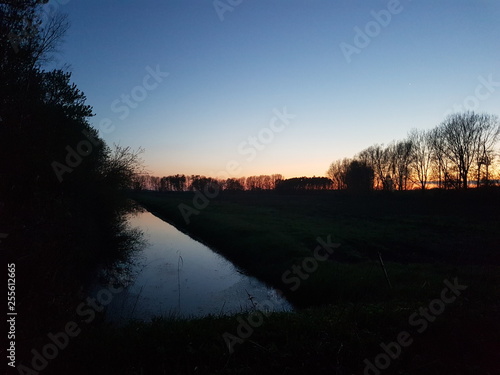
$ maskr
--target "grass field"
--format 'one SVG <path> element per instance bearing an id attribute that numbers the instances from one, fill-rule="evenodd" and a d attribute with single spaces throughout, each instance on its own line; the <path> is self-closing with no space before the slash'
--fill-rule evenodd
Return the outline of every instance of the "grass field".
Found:
<path id="1" fill-rule="evenodd" d="M 469 282 L 483 282 L 483 278 L 494 277 L 500 260 L 499 243 L 500 216 L 496 207 L 500 207 L 499 192 L 448 192 L 432 191 L 425 195 L 418 191 L 408 191 L 400 194 L 353 196 L 336 192 L 317 194 L 282 195 L 270 193 L 221 193 L 196 215 L 190 215 L 188 225 L 179 211 L 179 204 L 193 207 L 193 193 L 139 194 L 134 197 L 150 211 L 204 242 L 231 260 L 241 268 L 280 289 L 292 303 L 300 308 L 342 302 L 379 302 L 386 299 L 407 299 L 411 292 L 413 299 L 427 300 L 445 278 L 456 277 Z M 320 237 L 326 243 L 329 236 L 332 243 L 340 244 L 325 261 L 311 261 L 304 263 L 304 259 L 312 259 Z M 380 252 L 393 288 L 389 289 L 379 259 Z M 294 265 L 302 268 L 294 273 Z"/>
<path id="2" fill-rule="evenodd" d="M 82 373 L 255 374 L 497 374 L 500 367 L 497 352 L 500 347 L 499 288 L 500 191 L 458 192 L 420 191 L 354 196 L 339 192 L 287 195 L 271 193 L 220 193 L 186 223 L 179 209 L 180 204 L 193 207 L 193 193 L 134 193 L 133 198 L 150 211 L 210 246 L 244 270 L 279 289 L 297 308 L 296 312 L 264 315 L 255 311 L 235 316 L 210 317 L 193 320 L 160 318 L 152 323 L 135 323 L 119 328 L 104 324 L 88 329 L 66 354 L 66 360 L 53 365 L 54 371 L 70 371 L 65 365 L 92 356 L 93 361 L 84 363 Z M 318 237 L 325 242 L 341 244 L 329 253 L 319 247 Z M 390 288 L 379 260 L 379 252 L 383 259 L 392 288 Z M 389 344 L 410 337 L 408 346 Z M 233 351 L 229 352 L 227 337 L 232 337 Z M 383 348 L 383 344 L 393 350 L 391 358 Z M 453 295 L 449 285 L 461 285 Z"/>

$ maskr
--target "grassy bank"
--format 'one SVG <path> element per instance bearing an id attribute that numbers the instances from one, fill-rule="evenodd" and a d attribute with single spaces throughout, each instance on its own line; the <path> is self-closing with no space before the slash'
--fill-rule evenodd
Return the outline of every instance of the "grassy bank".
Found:
<path id="1" fill-rule="evenodd" d="M 193 320 L 159 319 L 149 323 L 132 323 L 125 327 L 117 328 L 105 325 L 88 327 L 60 358 L 52 362 L 46 373 L 99 374 L 308 374 L 364 374 L 367 360 L 374 363 L 377 356 L 384 352 L 381 345 L 395 342 L 402 331 L 407 331 L 412 344 L 402 348 L 397 358 L 391 360 L 383 374 L 424 374 L 428 375 L 457 374 L 495 374 L 498 367 L 497 353 L 499 330 L 493 310 L 488 317 L 484 315 L 484 306 L 473 303 L 465 295 L 453 304 L 446 307 L 446 311 L 421 332 L 409 323 L 409 317 L 418 307 L 398 307 L 394 304 L 341 304 L 322 308 L 306 309 L 298 313 L 274 313 L 256 321 L 261 323 L 250 329 L 242 342 L 234 343 L 233 352 L 229 351 L 224 335 L 228 333 L 237 337 L 239 326 L 250 319 L 250 314 L 226 317 L 209 317 Z"/>
<path id="2" fill-rule="evenodd" d="M 500 205 L 498 192 L 408 192 L 390 195 L 356 196 L 335 193 L 296 195 L 281 195 L 261 193 L 220 194 L 186 223 L 179 210 L 179 203 L 193 207 L 193 193 L 154 194 L 148 193 L 135 194 L 134 198 L 153 213 L 207 244 L 246 271 L 279 288 L 298 309 L 295 313 L 275 313 L 265 316 L 257 312 L 191 320 L 160 318 L 150 323 L 133 322 L 125 327 L 114 327 L 105 323 L 89 325 L 60 358 L 52 362 L 46 373 L 144 374 L 379 374 L 374 370 L 366 370 L 366 359 L 372 363 L 384 350 L 381 345 L 396 342 L 403 331 L 407 331 L 412 342 L 390 360 L 382 374 L 495 374 L 500 365 L 496 352 L 500 346 L 498 240 L 499 216 L 495 210 Z M 312 258 L 320 236 L 326 242 L 328 237 L 339 245 L 325 261 L 317 261 L 317 268 L 308 272 L 303 259 Z M 298 284 L 283 282 L 283 273 L 293 270 L 300 266 L 306 276 Z M 445 280 L 465 286 L 452 301 L 442 302 L 451 296 Z M 388 285 L 377 254 L 383 257 L 392 288 Z M 230 353 L 225 338 L 232 337 L 234 351 Z"/>

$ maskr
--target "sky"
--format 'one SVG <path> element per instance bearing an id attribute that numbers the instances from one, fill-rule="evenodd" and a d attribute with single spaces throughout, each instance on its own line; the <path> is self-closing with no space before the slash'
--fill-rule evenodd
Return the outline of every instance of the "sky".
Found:
<path id="1" fill-rule="evenodd" d="M 496 0 L 372 0 L 140 0 L 51 0 L 45 10 L 66 13 L 71 24 L 53 64 L 59 68 L 68 63 L 73 82 L 84 92 L 96 115 L 89 120 L 107 143 L 146 149 L 142 155 L 148 171 L 157 176 L 176 174 L 234 177 L 279 173 L 288 178 L 300 176 L 323 176 L 332 161 L 353 155 L 369 146 L 404 138 L 412 128 L 427 129 L 435 127 L 451 112 L 470 110 L 499 114 L 500 94 L 500 2 Z"/>

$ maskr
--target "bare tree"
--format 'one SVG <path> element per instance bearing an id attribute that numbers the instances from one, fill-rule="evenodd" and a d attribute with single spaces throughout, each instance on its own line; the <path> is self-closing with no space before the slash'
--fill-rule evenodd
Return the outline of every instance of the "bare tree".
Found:
<path id="1" fill-rule="evenodd" d="M 52 14 L 49 14 L 46 21 L 41 23 L 39 33 L 38 43 L 33 47 L 34 65 L 46 63 L 51 60 L 51 54 L 58 52 L 59 45 L 63 42 L 63 38 L 70 26 L 67 15 L 62 13 L 56 13 Z"/>
<path id="2" fill-rule="evenodd" d="M 63 37 L 69 26 L 66 16 L 58 13 L 50 15 L 43 21 L 42 4 L 48 2 L 43 0 L 25 0 L 21 1 L 13 1 L 0 3 L 0 110 L 3 116 L 11 112 L 15 102 L 23 111 L 27 111 L 26 95 L 38 82 L 40 70 L 56 51 Z"/>
<path id="3" fill-rule="evenodd" d="M 473 164 L 478 161 L 481 151 L 489 151 L 497 140 L 499 132 L 497 119 L 493 116 L 485 114 L 478 114 L 472 111 L 468 111 L 463 113 L 458 113 L 448 116 L 440 126 L 442 135 L 444 142 L 444 152 L 457 169 L 461 187 L 464 189 L 468 188 L 470 170 Z"/>
<path id="4" fill-rule="evenodd" d="M 489 169 L 493 162 L 495 153 L 494 152 L 494 148 L 500 136 L 500 125 L 498 117 L 493 115 L 486 115 L 486 119 L 481 125 L 481 131 L 479 137 L 478 153 L 476 162 L 477 166 L 477 187 L 480 187 L 482 166 L 486 167 L 484 177 L 485 184 L 489 184 Z"/>
<path id="5" fill-rule="evenodd" d="M 105 180 L 116 182 L 121 189 L 127 189 L 133 186 L 134 182 L 138 175 L 144 174 L 145 171 L 144 166 L 144 162 L 140 156 L 145 151 L 141 147 L 137 150 L 132 150 L 130 146 L 125 147 L 115 144 L 113 149 L 108 150 L 107 162 L 104 165 L 104 169 L 102 170 L 102 174 Z"/>
<path id="6" fill-rule="evenodd" d="M 332 180 L 333 182 L 333 187 L 334 189 L 338 189 L 338 185 L 336 182 L 335 176 L 336 174 L 336 164 L 339 162 L 337 161 L 331 163 L 327 171 L 326 172 L 326 176 Z"/>
<path id="7" fill-rule="evenodd" d="M 407 190 L 408 186 L 408 182 L 411 172 L 410 167 L 412 155 L 412 144 L 410 140 L 404 140 L 395 142 L 388 147 L 386 152 L 389 153 L 388 157 L 390 161 L 391 168 L 394 181 L 398 190 Z"/>
<path id="8" fill-rule="evenodd" d="M 343 159 L 332 162 L 329 168 L 325 174 L 332 180 L 333 184 L 333 189 L 339 190 L 343 190 L 347 188 L 346 178 L 347 170 L 352 160 L 345 158 Z"/>
<path id="9" fill-rule="evenodd" d="M 278 180 L 279 181 L 284 180 L 284 179 L 283 175 L 279 174 L 275 174 L 271 175 L 271 189 L 275 189 Z"/>
<path id="10" fill-rule="evenodd" d="M 432 146 L 431 142 L 432 140 L 430 132 L 414 129 L 409 132 L 408 137 L 412 144 L 411 161 L 411 165 L 416 174 L 417 180 L 422 190 L 426 190 L 429 175 L 432 163 Z"/>
<path id="11" fill-rule="evenodd" d="M 26 0 L 0 4 L 1 19 L 0 26 L 2 30 L 0 41 L 4 54 L 1 62 L 2 66 L 10 60 L 20 63 L 18 67 L 24 70 L 31 70 L 50 60 L 50 56 L 57 51 L 59 46 L 63 41 L 63 37 L 69 28 L 69 24 L 67 15 L 57 12 L 53 13 L 44 13 L 43 5 L 48 1 L 38 0 Z"/>
<path id="12" fill-rule="evenodd" d="M 449 179 L 449 166 L 450 162 L 446 155 L 445 150 L 445 139 L 443 135 L 442 136 L 443 130 L 441 127 L 436 127 L 429 132 L 429 139 L 431 148 L 432 160 L 433 168 L 432 166 L 433 177 L 437 180 L 439 189 L 447 186 L 445 182 Z"/>
<path id="13" fill-rule="evenodd" d="M 372 167 L 375 175 L 374 179 L 375 183 L 375 187 L 379 189 L 387 189 L 386 182 L 392 178 L 390 177 L 391 171 L 391 162 L 390 151 L 389 147 L 385 147 L 382 145 L 377 144 L 367 148 L 356 155 L 356 159 L 361 161 Z"/>

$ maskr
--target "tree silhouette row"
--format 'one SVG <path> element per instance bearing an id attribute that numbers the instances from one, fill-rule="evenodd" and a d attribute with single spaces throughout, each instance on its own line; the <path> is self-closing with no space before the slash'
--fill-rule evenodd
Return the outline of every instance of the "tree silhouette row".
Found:
<path id="1" fill-rule="evenodd" d="M 346 158 L 333 162 L 327 171 L 327 176 L 332 179 L 334 189 L 348 189 L 348 172 L 354 161 L 364 164 L 374 171 L 373 189 L 404 190 L 416 188 L 426 189 L 430 186 L 448 189 L 453 188 L 466 189 L 472 185 L 479 187 L 497 184 L 499 179 L 498 142 L 500 135 L 500 125 L 498 116 L 467 111 L 450 115 L 438 126 L 429 130 L 412 129 L 406 139 L 391 142 L 387 146 L 376 144 L 361 151 L 352 158 Z"/>

